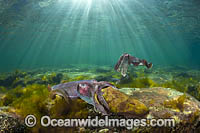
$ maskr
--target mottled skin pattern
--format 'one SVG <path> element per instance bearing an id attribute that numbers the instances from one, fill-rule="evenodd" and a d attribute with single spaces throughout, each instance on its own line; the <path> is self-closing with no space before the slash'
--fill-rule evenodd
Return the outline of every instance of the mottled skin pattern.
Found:
<path id="1" fill-rule="evenodd" d="M 73 99 L 80 98 L 88 103 L 93 105 L 97 111 L 101 112 L 103 114 L 109 114 L 109 107 L 107 103 L 102 95 L 101 89 L 112 86 L 114 88 L 116 87 L 107 82 L 103 81 L 98 82 L 95 80 L 80 80 L 82 81 L 77 81 L 60 84 L 54 86 L 50 88 L 50 90 L 52 93 L 52 97 L 56 96 L 54 95 L 59 95 L 65 98 L 65 100 L 69 102 L 69 100 Z"/>
<path id="2" fill-rule="evenodd" d="M 132 56 L 129 54 L 125 53 L 121 56 L 120 57 L 114 68 L 116 71 L 121 72 L 121 74 L 125 77 L 127 72 L 128 66 L 132 64 L 135 66 L 139 66 L 140 65 L 148 67 L 146 68 L 150 68 L 152 67 L 152 63 L 148 63 L 146 60 L 137 58 L 137 57 Z"/>

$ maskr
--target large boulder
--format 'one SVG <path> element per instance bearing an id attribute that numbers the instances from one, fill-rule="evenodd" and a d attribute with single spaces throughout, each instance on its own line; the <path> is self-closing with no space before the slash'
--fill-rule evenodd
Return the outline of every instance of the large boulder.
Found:
<path id="1" fill-rule="evenodd" d="M 169 88 L 155 87 L 157 88 L 124 88 L 120 89 L 120 91 L 132 97 L 133 98 L 138 100 L 143 103 L 149 108 L 149 112 L 146 118 L 151 119 L 156 118 L 154 119 L 165 118 L 172 118 L 175 120 L 175 124 L 176 126 L 172 128 L 167 128 L 163 127 L 163 128 L 158 127 L 154 127 L 150 128 L 151 127 L 142 128 L 143 131 L 172 131 L 187 132 L 191 132 L 200 131 L 200 102 L 191 96 L 187 94 L 182 93 L 173 89 Z"/>
<path id="2" fill-rule="evenodd" d="M 136 99 L 118 90 L 111 87 L 106 88 L 102 89 L 103 95 L 103 96 L 109 107 L 111 112 L 115 114 L 122 115 L 126 117 L 144 117 L 148 112 L 149 111 L 147 107 L 143 103 Z"/>

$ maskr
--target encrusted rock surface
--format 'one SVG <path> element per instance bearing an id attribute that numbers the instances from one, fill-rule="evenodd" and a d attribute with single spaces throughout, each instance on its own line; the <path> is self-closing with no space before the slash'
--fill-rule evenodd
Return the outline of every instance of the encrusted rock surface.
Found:
<path id="1" fill-rule="evenodd" d="M 111 111 L 112 112 L 120 115 L 124 115 L 126 117 L 141 117 L 147 114 L 148 112 L 148 108 L 143 103 L 136 99 L 122 92 L 111 87 L 109 87 L 102 90 L 104 92 L 103 96 L 108 104 Z"/>
<path id="2" fill-rule="evenodd" d="M 28 131 L 25 125 L 15 116 L 4 112 L 0 110 L 0 133 L 21 133 L 28 132 Z"/>
<path id="3" fill-rule="evenodd" d="M 189 132 L 200 131 L 200 102 L 191 96 L 187 94 L 185 94 L 170 88 L 154 87 L 156 88 L 124 88 L 120 89 L 120 91 L 136 99 L 137 99 L 146 105 L 149 109 L 149 113 L 146 117 L 151 119 L 153 118 L 157 119 L 164 118 L 171 118 L 175 119 L 175 124 L 177 125 L 173 128 L 157 128 L 159 129 L 153 128 L 146 128 L 148 127 L 141 129 L 144 131 L 158 131 L 156 130 L 163 131 L 161 130 L 170 131 L 180 131 Z"/>

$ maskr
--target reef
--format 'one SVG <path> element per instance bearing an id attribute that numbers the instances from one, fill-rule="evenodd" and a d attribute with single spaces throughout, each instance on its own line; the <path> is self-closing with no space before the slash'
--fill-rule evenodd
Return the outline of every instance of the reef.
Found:
<path id="1" fill-rule="evenodd" d="M 41 127 L 39 122 L 34 128 L 25 129 L 23 121 L 27 114 L 34 114 L 38 119 L 44 115 L 48 115 L 53 118 L 85 118 L 89 115 L 92 117 L 98 116 L 103 117 L 101 113 L 95 111 L 92 105 L 79 98 L 71 101 L 68 104 L 63 97 L 56 95 L 55 99 L 51 99 L 51 95 L 48 90 L 48 86 L 53 86 L 62 83 L 66 83 L 74 81 L 95 79 L 98 81 L 107 81 L 111 83 L 119 89 L 117 90 L 111 87 L 103 88 L 102 92 L 104 92 L 103 96 L 111 110 L 111 118 L 126 118 L 130 117 L 137 118 L 153 118 L 157 119 L 162 118 L 174 118 L 176 121 L 176 128 L 143 127 L 133 128 L 131 131 L 136 132 L 141 131 L 145 132 L 168 131 L 182 132 L 191 130 L 195 131 L 199 131 L 199 118 L 200 114 L 199 112 L 200 104 L 199 106 L 200 94 L 200 71 L 189 69 L 167 68 L 157 67 L 147 70 L 142 67 L 129 70 L 126 78 L 121 78 L 120 73 L 116 73 L 111 67 L 107 66 L 102 67 L 94 66 L 90 67 L 86 66 L 73 66 L 73 67 L 61 69 L 53 69 L 23 70 L 17 70 L 13 72 L 4 73 L 0 74 L 0 115 L 2 116 L 2 120 L 12 119 L 20 122 L 15 126 L 19 126 L 19 130 L 23 132 L 27 131 L 32 132 L 70 132 L 74 131 L 89 132 L 129 131 L 125 127 L 124 129 L 114 128 L 90 128 L 84 127 L 72 128 L 49 127 L 48 129 Z M 13 125 L 9 120 L 6 127 L 0 129 L 5 131 L 9 129 L 9 125 Z"/>

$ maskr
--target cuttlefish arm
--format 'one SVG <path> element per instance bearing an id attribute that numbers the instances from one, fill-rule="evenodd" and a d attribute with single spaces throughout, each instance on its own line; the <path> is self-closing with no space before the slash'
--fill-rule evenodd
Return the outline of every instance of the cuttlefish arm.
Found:
<path id="1" fill-rule="evenodd" d="M 96 91 L 95 90 L 93 98 L 95 105 L 96 106 L 94 106 L 97 111 L 102 113 L 104 115 L 108 115 L 109 113 L 109 108 L 107 103 L 101 93 L 99 93 L 99 88 L 100 90 L 101 86 L 96 85 L 95 89 Z M 108 106 L 105 106 L 106 105 Z"/>
<path id="2" fill-rule="evenodd" d="M 126 53 L 121 56 L 120 57 L 120 58 L 116 64 L 114 68 L 115 70 L 121 73 L 123 77 L 125 77 L 127 73 L 128 67 L 130 65 L 129 58 L 129 54 Z"/>
<path id="3" fill-rule="evenodd" d="M 120 65 L 124 59 L 125 55 L 124 57 L 124 54 L 121 56 L 120 57 L 114 68 L 116 71 L 117 71 L 120 66 Z"/>
<path id="4" fill-rule="evenodd" d="M 103 97 L 99 92 L 99 88 L 102 86 L 103 82 L 94 82 L 94 84 L 82 83 L 78 85 L 78 93 L 80 94 L 80 98 L 84 100 L 88 103 L 93 105 L 95 110 L 95 111 L 100 112 L 105 115 L 109 114 L 108 113 L 107 110 L 109 109 L 107 104 Z M 106 85 L 108 86 L 109 85 L 110 87 L 110 84 Z M 106 105 L 107 105 L 107 107 L 103 106 Z"/>
<path id="5" fill-rule="evenodd" d="M 108 86 L 100 86 L 98 89 L 97 93 L 99 94 L 97 95 L 98 97 L 97 96 L 98 100 L 104 108 L 104 109 L 108 115 L 110 112 L 110 108 L 107 103 L 104 97 L 103 98 L 103 94 L 102 90 L 105 88 L 110 87 Z M 114 87 L 113 86 L 113 88 L 114 88 Z"/>

